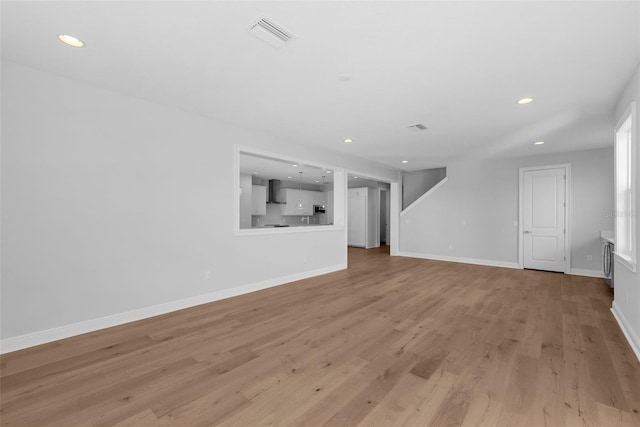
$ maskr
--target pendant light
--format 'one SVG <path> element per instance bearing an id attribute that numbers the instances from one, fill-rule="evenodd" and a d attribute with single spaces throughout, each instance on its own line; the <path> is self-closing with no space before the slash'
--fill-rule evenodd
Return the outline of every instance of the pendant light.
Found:
<path id="1" fill-rule="evenodd" d="M 297 203 L 297 209 L 301 209 L 300 210 L 304 209 L 304 205 L 302 193 L 302 179 L 301 181 L 302 173 L 304 172 L 300 171 L 299 174 L 299 187 L 300 191 L 299 196 Z"/>

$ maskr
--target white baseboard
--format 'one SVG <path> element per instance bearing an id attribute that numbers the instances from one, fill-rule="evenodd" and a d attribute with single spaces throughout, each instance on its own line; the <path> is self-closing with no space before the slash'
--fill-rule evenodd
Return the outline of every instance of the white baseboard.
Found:
<path id="1" fill-rule="evenodd" d="M 604 276 L 602 272 L 598 270 L 577 269 L 574 268 L 570 269 L 569 274 L 581 276 L 591 277 L 598 278 L 604 278 Z"/>
<path id="2" fill-rule="evenodd" d="M 254 283 L 170 302 L 80 322 L 23 335 L 0 340 L 0 354 L 7 353 L 66 338 L 156 316 L 183 309 L 261 290 L 316 276 L 342 270 L 347 268 L 347 264 L 339 264 L 333 266 L 304 272 Z"/>
<path id="3" fill-rule="evenodd" d="M 614 301 L 613 305 L 611 310 L 614 316 L 636 356 L 640 362 L 640 338 L 636 332 L 635 332 L 622 312 Z"/>
<path id="4" fill-rule="evenodd" d="M 498 267 L 520 269 L 520 268 L 517 262 L 510 262 L 490 260 L 463 258 L 429 254 L 415 253 L 400 251 L 396 254 L 399 256 L 434 260 L 478 265 Z"/>

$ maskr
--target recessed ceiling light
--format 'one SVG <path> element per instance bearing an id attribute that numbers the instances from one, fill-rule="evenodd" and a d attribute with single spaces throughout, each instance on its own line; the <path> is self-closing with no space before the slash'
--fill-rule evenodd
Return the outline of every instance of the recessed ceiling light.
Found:
<path id="1" fill-rule="evenodd" d="M 326 170 L 327 175 L 328 174 L 332 172 L 330 170 Z"/>
<path id="2" fill-rule="evenodd" d="M 256 175 L 259 173 L 256 171 L 254 171 L 253 174 Z"/>
<path id="3" fill-rule="evenodd" d="M 403 165 L 404 164 L 408 163 L 408 160 L 402 160 Z"/>
<path id="4" fill-rule="evenodd" d="M 289 176 L 286 178 L 291 179 L 292 179 L 292 176 Z"/>
<path id="5" fill-rule="evenodd" d="M 84 42 L 77 38 L 73 36 L 65 34 L 58 34 L 58 39 L 64 43 L 73 47 L 80 48 L 84 46 Z"/>
<path id="6" fill-rule="evenodd" d="M 538 141 L 533 143 L 535 144 L 533 145 L 541 145 L 545 143 L 544 141 Z"/>
<path id="7" fill-rule="evenodd" d="M 319 180 L 315 180 L 316 184 L 317 183 L 321 182 Z"/>
<path id="8" fill-rule="evenodd" d="M 298 166 L 298 164 L 294 164 L 291 166 L 297 168 Z"/>
<path id="9" fill-rule="evenodd" d="M 533 98 L 526 97 L 528 98 L 523 98 L 517 101 L 517 104 L 522 105 L 530 103 L 533 101 Z"/>
<path id="10" fill-rule="evenodd" d="M 358 179 L 358 176 L 353 176 L 353 179 Z"/>
<path id="11" fill-rule="evenodd" d="M 354 141 L 351 139 L 346 139 L 345 138 L 344 143 L 351 143 Z"/>

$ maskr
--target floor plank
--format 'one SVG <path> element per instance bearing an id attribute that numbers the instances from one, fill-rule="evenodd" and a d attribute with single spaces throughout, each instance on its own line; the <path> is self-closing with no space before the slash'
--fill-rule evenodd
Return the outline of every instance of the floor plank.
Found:
<path id="1" fill-rule="evenodd" d="M 0 356 L 0 426 L 18 425 L 289 426 L 640 426 L 640 365 L 610 312 L 612 293 L 603 280 L 536 271 L 508 269 L 388 256 L 388 247 L 368 250 L 349 248 L 349 269 L 201 306 Z"/>

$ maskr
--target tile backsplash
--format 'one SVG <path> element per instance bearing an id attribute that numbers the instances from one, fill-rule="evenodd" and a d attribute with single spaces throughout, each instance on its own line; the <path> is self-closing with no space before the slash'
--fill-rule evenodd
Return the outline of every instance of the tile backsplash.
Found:
<path id="1" fill-rule="evenodd" d="M 267 224 L 282 224 L 296 226 L 306 224 L 306 216 L 283 216 L 281 213 L 281 204 L 267 204 L 267 214 L 263 216 L 252 215 L 252 227 L 256 227 L 263 226 Z M 321 224 L 327 214 L 315 214 L 309 216 L 309 224 Z M 304 221 L 300 220 L 305 217 Z"/>

